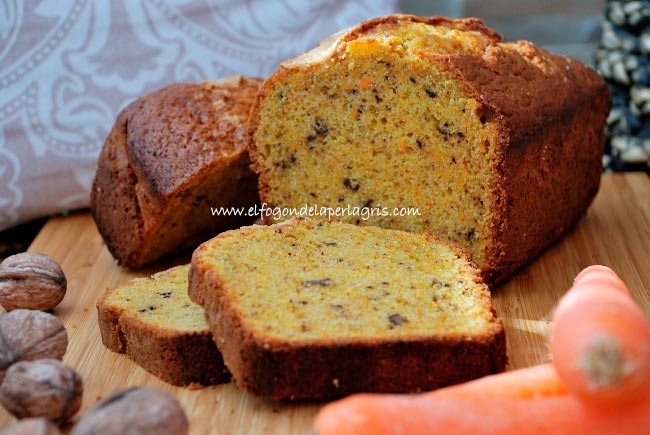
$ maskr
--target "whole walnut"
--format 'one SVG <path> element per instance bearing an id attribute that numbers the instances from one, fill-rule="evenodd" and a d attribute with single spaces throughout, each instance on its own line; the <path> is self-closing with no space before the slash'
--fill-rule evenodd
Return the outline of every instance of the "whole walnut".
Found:
<path id="1" fill-rule="evenodd" d="M 67 289 L 67 280 L 61 268 L 57 262 L 47 255 L 38 253 L 20 253 L 6 258 L 0 265 L 0 303 L 6 311 L 22 308 L 47 311 L 58 305 L 64 297 Z"/>
<path id="2" fill-rule="evenodd" d="M 0 435 L 61 435 L 59 428 L 45 418 L 28 418 L 20 420 L 12 425 L 0 430 Z"/>
<path id="3" fill-rule="evenodd" d="M 69 420 L 80 409 L 82 394 L 82 384 L 80 376 L 72 369 L 57 359 L 42 359 L 33 361 L 21 361 L 10 366 L 0 387 L 0 401 L 7 410 L 19 419 L 30 417 L 44 417 L 57 424 L 62 424 Z"/>
<path id="4" fill-rule="evenodd" d="M 188 420 L 183 410 L 175 398 L 164 392 L 148 387 L 135 387 L 111 394 L 95 404 L 79 421 L 73 429 L 70 435 L 122 435 L 126 433 L 130 435 L 146 435 L 150 434 L 165 435 L 184 435 L 188 433 Z"/>
<path id="5" fill-rule="evenodd" d="M 0 316 L 0 380 L 1 382 L 8 367 L 15 362 L 23 360 L 35 360 L 43 358 L 52 358 L 61 359 L 66 352 L 68 341 L 67 332 L 59 319 L 51 314 L 39 311 L 18 309 Z"/>

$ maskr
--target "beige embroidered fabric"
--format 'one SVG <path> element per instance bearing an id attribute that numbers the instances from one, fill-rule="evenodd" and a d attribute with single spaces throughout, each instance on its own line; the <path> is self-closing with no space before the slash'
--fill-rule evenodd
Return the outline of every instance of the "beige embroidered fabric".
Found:
<path id="1" fill-rule="evenodd" d="M 36 217 L 84 207 L 89 203 L 89 192 L 100 148 L 119 110 L 138 97 L 170 83 L 222 78 L 236 73 L 265 78 L 281 62 L 311 48 L 321 39 L 338 30 L 375 16 L 385 15 L 395 11 L 397 1 L 349 0 L 249 0 L 245 1 L 139 0 L 124 2 L 105 0 L 8 0 L 0 3 L 0 231 Z"/>

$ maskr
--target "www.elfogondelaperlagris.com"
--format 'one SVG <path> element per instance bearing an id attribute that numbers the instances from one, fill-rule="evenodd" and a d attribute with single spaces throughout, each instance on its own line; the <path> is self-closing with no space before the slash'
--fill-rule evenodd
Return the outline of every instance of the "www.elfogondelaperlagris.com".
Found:
<path id="1" fill-rule="evenodd" d="M 415 216 L 421 216 L 420 209 L 413 207 L 382 207 L 380 204 L 376 205 L 353 206 L 351 205 L 335 207 L 312 205 L 304 205 L 300 207 L 274 207 L 262 202 L 262 204 L 248 207 L 210 207 L 212 216 L 235 216 L 264 218 L 272 217 L 276 219 L 298 217 L 305 217 L 326 218 L 330 221 L 332 218 L 349 217 L 356 217 L 363 220 L 367 220 L 373 217 L 383 217 L 396 216 L 400 217 Z"/>

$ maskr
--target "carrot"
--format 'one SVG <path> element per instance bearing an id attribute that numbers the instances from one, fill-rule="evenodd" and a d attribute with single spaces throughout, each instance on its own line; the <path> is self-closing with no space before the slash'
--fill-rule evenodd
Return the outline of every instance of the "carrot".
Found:
<path id="1" fill-rule="evenodd" d="M 456 385 L 447 387 L 443 389 L 450 393 L 462 395 L 467 394 L 475 394 L 479 388 L 482 394 L 488 394 L 493 396 L 497 396 L 517 398 L 529 398 L 535 396 L 539 397 L 565 394 L 567 390 L 559 378 L 555 369 L 552 364 L 543 364 L 535 366 L 511 371 L 494 375 L 486 376 L 480 379 Z"/>
<path id="2" fill-rule="evenodd" d="M 620 293 L 632 297 L 627 286 L 614 271 L 606 266 L 600 265 L 592 265 L 582 270 L 575 278 L 572 288 L 577 287 L 587 290 L 593 291 L 604 286 L 609 286 L 613 289 L 617 289 Z M 560 312 L 568 306 L 573 305 L 567 301 L 577 296 L 580 299 L 582 292 L 567 292 L 561 299 L 566 301 L 556 307 L 553 315 L 557 317 Z"/>
<path id="3" fill-rule="evenodd" d="M 619 408 L 600 408 L 592 407 L 565 391 L 552 363 L 490 376 L 458 386 L 450 387 L 416 396 L 398 395 L 375 395 L 363 394 L 352 396 L 325 406 L 316 417 L 313 427 L 318 435 L 349 434 L 460 434 L 586 434 L 637 434 L 650 423 L 650 394 L 646 394 L 643 399 L 628 406 Z"/>
<path id="4" fill-rule="evenodd" d="M 610 269 L 603 266 L 589 267 L 579 274 L 572 287 L 561 299 L 554 313 L 551 337 L 551 352 L 556 370 L 568 390 L 591 404 L 600 405 L 624 403 L 645 398 L 650 387 L 650 335 L 647 329 L 647 322 L 641 309 L 636 305 L 623 281 Z"/>
<path id="5" fill-rule="evenodd" d="M 593 281 L 601 283 L 608 283 L 625 293 L 630 294 L 626 284 L 621 279 L 613 270 L 606 266 L 600 265 L 592 265 L 582 270 L 576 277 L 573 286 Z"/>

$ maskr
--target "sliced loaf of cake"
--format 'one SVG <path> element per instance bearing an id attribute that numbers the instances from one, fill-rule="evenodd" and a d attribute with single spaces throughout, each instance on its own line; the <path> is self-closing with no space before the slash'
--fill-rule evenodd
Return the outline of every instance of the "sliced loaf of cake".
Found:
<path id="1" fill-rule="evenodd" d="M 253 394 L 273 399 L 324 398 L 360 392 L 409 392 L 435 389 L 504 370 L 506 361 L 504 329 L 491 304 L 490 294 L 477 269 L 461 249 L 432 236 L 347 224 L 295 219 L 269 227 L 253 226 L 226 232 L 203 244 L 194 251 L 189 280 L 189 297 L 204 308 L 213 337 L 238 386 Z"/>
<path id="2" fill-rule="evenodd" d="M 125 353 L 138 364 L 161 379 L 173 385 L 191 387 L 205 386 L 229 382 L 230 376 L 216 347 L 207 326 L 202 308 L 191 301 L 187 294 L 189 265 L 175 267 L 147 278 L 137 278 L 121 286 L 108 290 L 97 303 L 99 327 L 104 345 L 114 352 Z"/>
<path id="3" fill-rule="evenodd" d="M 572 59 L 554 55 L 526 41 L 507 42 L 477 19 L 450 20 L 446 18 L 397 15 L 374 19 L 334 35 L 312 51 L 284 63 L 262 86 L 249 120 L 249 143 L 254 169 L 258 172 L 261 198 L 270 208 L 299 208 L 306 204 L 334 208 L 366 208 L 374 210 L 367 220 L 354 213 L 337 213 L 333 218 L 347 222 L 411 231 L 432 233 L 465 246 L 489 283 L 499 282 L 569 230 L 586 210 L 598 190 L 604 141 L 604 125 L 611 105 L 605 82 L 595 71 Z M 286 219 L 285 215 L 271 213 L 264 218 L 271 223 Z M 418 208 L 419 214 L 401 215 L 403 207 Z"/>
<path id="4" fill-rule="evenodd" d="M 258 202 L 257 178 L 249 168 L 250 161 L 243 138 L 251 105 L 261 82 L 257 79 L 235 76 L 221 81 L 173 84 L 144 96 L 127 106 L 119 115 L 101 151 L 91 194 L 91 211 L 98 228 L 109 250 L 119 263 L 128 267 L 137 268 L 157 260 L 165 255 L 194 247 L 221 231 L 248 223 L 252 220 L 241 216 L 212 215 L 212 209 L 222 207 L 246 207 Z"/>

